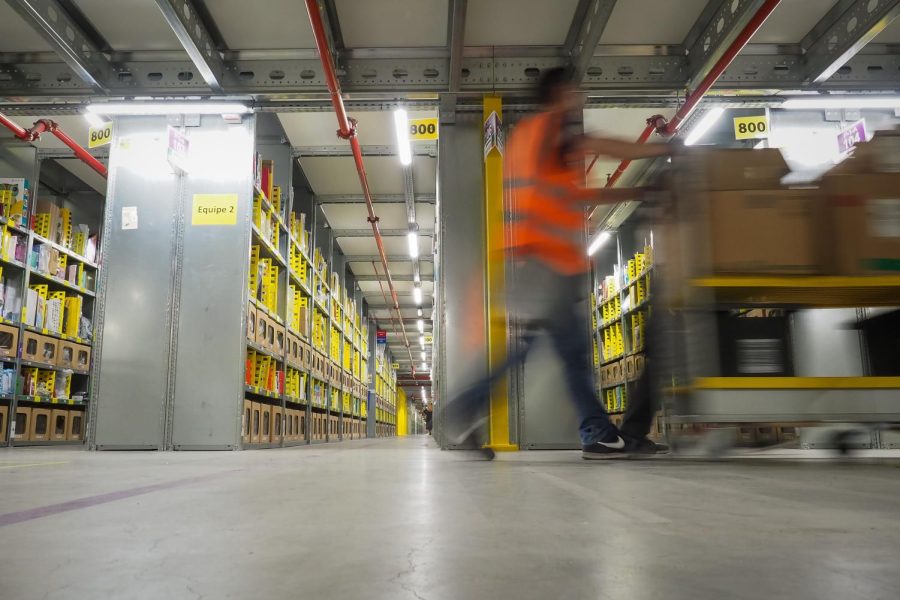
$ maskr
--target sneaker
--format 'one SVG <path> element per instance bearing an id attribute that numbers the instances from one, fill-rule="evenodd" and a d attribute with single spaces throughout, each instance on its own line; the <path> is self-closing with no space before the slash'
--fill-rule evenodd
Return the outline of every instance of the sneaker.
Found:
<path id="1" fill-rule="evenodd" d="M 626 441 L 626 453 L 636 455 L 646 455 L 665 454 L 670 452 L 669 446 L 654 442 L 647 438 L 638 439 L 628 438 Z"/>
<path id="2" fill-rule="evenodd" d="M 583 445 L 583 449 L 582 458 L 586 460 L 599 460 L 613 458 L 619 458 L 627 456 L 626 449 L 627 445 L 624 439 L 616 433 L 607 436 L 604 440 L 598 441 L 588 445 Z"/>

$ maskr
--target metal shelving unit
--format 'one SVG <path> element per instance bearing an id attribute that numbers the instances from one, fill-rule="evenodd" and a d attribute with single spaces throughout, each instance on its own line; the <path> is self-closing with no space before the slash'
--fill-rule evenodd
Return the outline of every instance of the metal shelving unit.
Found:
<path id="1" fill-rule="evenodd" d="M 11 269 L 15 274 L 19 305 L 15 320 L 0 318 L 0 324 L 16 329 L 16 344 L 15 355 L 2 358 L 4 369 L 11 367 L 13 371 L 11 383 L 13 394 L 1 396 L 0 401 L 6 405 L 8 412 L 0 437 L 0 445 L 17 446 L 84 444 L 91 389 L 90 363 L 82 369 L 23 358 L 24 337 L 26 333 L 92 348 L 92 340 L 27 324 L 25 320 L 27 292 L 32 284 L 47 285 L 50 291 L 64 292 L 69 297 L 76 295 L 82 298 L 81 316 L 88 316 L 94 326 L 94 301 L 96 294 L 94 290 L 45 273 L 32 265 L 31 256 L 35 247 L 46 245 L 57 251 L 69 264 L 78 263 L 86 281 L 94 286 L 98 280 L 100 266 L 73 250 L 38 234 L 30 228 L 10 221 L 4 216 L 0 216 L 0 230 L 25 239 L 24 262 L 5 255 L 5 249 L 0 250 L 0 266 L 6 276 Z M 17 416 L 20 408 L 62 409 L 72 412 L 68 407 L 85 407 L 75 412 L 80 413 L 81 423 L 75 439 L 60 439 L 50 434 L 56 418 L 47 418 L 46 439 L 25 440 L 32 426 L 32 414 L 25 417 L 23 433 L 16 434 Z M 54 372 L 54 379 L 62 373 L 69 377 L 67 397 L 22 394 L 23 368 Z M 36 212 L 38 196 L 41 192 L 41 175 L 42 159 L 39 151 L 24 149 L 25 154 L 33 157 L 33 173 L 23 173 L 30 184 L 29 203 L 25 219 L 30 225 Z M 65 418 L 66 435 L 70 434 L 70 413 Z M 71 390 L 74 384 L 79 388 L 75 394 Z M 66 315 L 64 304 L 60 320 Z M 10 148 L 2 148 L 6 152 L 12 152 Z"/>

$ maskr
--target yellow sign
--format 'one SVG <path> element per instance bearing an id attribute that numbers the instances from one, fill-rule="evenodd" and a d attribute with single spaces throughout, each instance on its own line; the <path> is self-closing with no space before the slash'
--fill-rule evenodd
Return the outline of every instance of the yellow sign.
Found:
<path id="1" fill-rule="evenodd" d="M 734 131 L 736 140 L 751 139 L 761 139 L 768 138 L 769 134 L 769 123 L 767 115 L 758 115 L 756 116 L 738 117 L 734 118 Z"/>
<path id="2" fill-rule="evenodd" d="M 409 121 L 410 141 L 429 141 L 438 139 L 438 118 L 426 118 L 424 119 L 413 119 Z"/>
<path id="3" fill-rule="evenodd" d="M 237 221 L 238 194 L 195 194 L 193 198 L 192 217 L 192 225 L 236 225 Z"/>
<path id="4" fill-rule="evenodd" d="M 433 335 L 427 334 L 424 335 L 424 336 L 426 344 L 432 344 L 433 342 Z"/>
<path id="5" fill-rule="evenodd" d="M 98 127 L 91 127 L 89 130 L 89 135 L 88 148 L 94 148 L 110 144 L 111 144 L 113 124 L 112 122 L 107 122 Z"/>
<path id="6" fill-rule="evenodd" d="M 392 363 L 392 369 L 396 371 L 400 369 L 400 364 L 398 363 Z"/>

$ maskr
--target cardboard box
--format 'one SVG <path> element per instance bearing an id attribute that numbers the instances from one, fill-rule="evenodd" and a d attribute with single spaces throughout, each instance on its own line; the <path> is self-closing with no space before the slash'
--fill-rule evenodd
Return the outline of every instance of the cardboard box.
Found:
<path id="1" fill-rule="evenodd" d="M 831 173 L 823 179 L 823 191 L 828 201 L 829 228 L 828 232 L 832 272 L 843 275 L 900 274 L 900 174 L 876 174 L 838 175 Z"/>
<path id="2" fill-rule="evenodd" d="M 624 366 L 625 376 L 627 381 L 632 381 L 636 378 L 635 361 L 635 356 L 629 356 L 624 359 Z"/>
<path id="3" fill-rule="evenodd" d="M 267 314 L 260 310 L 258 310 L 257 315 L 256 344 L 265 349 L 269 348 L 268 343 L 269 331 L 272 326 L 272 323 Z"/>
<path id="4" fill-rule="evenodd" d="M 779 149 L 693 149 L 680 157 L 674 157 L 673 162 L 679 174 L 676 180 L 687 178 L 688 187 L 692 190 L 723 191 L 732 190 L 765 190 L 779 187 L 781 179 L 790 171 Z M 677 181 L 675 186 L 680 186 L 684 181 Z"/>
<path id="5" fill-rule="evenodd" d="M 281 357 L 285 357 L 286 345 L 286 330 L 284 326 L 276 324 L 273 328 L 273 342 L 272 349 L 275 354 Z"/>
<path id="6" fill-rule="evenodd" d="M 33 408 L 31 411 L 31 417 L 28 434 L 28 441 L 50 441 L 51 419 L 51 409 L 45 408 Z"/>
<path id="7" fill-rule="evenodd" d="M 298 311 L 299 315 L 299 328 L 298 333 L 308 339 L 310 336 L 310 308 L 306 306 L 304 307 L 299 307 Z"/>
<path id="8" fill-rule="evenodd" d="M 57 362 L 56 364 L 61 368 L 70 369 L 75 369 L 77 353 L 77 347 L 81 345 L 74 342 L 64 340 L 60 340 L 58 345 Z"/>
<path id="9" fill-rule="evenodd" d="M 10 325 L 0 324 L 0 356 L 10 358 L 16 357 L 18 348 L 18 328 Z"/>
<path id="10" fill-rule="evenodd" d="M 642 376 L 645 370 L 646 362 L 645 355 L 640 354 L 635 356 L 635 377 L 638 378 Z"/>
<path id="11" fill-rule="evenodd" d="M 15 411 L 12 426 L 12 439 L 23 441 L 27 440 L 29 436 L 31 424 L 31 417 L 32 409 L 29 407 L 18 406 Z"/>
<path id="12" fill-rule="evenodd" d="M 710 271 L 717 273 L 745 273 L 810 274 L 824 271 L 827 261 L 823 246 L 823 215 L 825 204 L 818 193 L 811 190 L 772 189 L 766 190 L 715 192 L 699 195 L 696 200 L 707 203 Z"/>
<path id="13" fill-rule="evenodd" d="M 41 342 L 43 336 L 27 330 L 22 333 L 22 359 L 33 362 L 40 362 Z"/>
<path id="14" fill-rule="evenodd" d="M 262 423 L 261 414 L 261 405 L 257 402 L 251 402 L 251 413 L 250 436 L 250 443 L 255 444 L 260 443 Z"/>
<path id="15" fill-rule="evenodd" d="M 75 351 L 75 361 L 72 369 L 79 372 L 87 372 L 90 370 L 91 360 L 91 347 L 81 344 L 76 344 L 74 349 Z"/>
<path id="16" fill-rule="evenodd" d="M 284 416 L 284 410 L 279 406 L 272 405 L 269 410 L 270 412 L 270 443 L 281 443 L 283 439 L 285 427 Z"/>
<path id="17" fill-rule="evenodd" d="M 272 418 L 272 408 L 270 405 L 260 403 L 260 417 L 259 440 L 260 443 L 269 443 L 271 439 L 273 427 Z"/>
<path id="18" fill-rule="evenodd" d="M 66 437 L 67 441 L 79 441 L 84 439 L 87 424 L 86 419 L 86 411 L 82 410 L 71 410 L 69 415 L 68 424 L 68 432 Z"/>
<path id="19" fill-rule="evenodd" d="M 286 443 L 294 441 L 294 426 L 293 419 L 295 410 L 289 408 L 284 410 L 284 420 L 283 439 Z"/>
<path id="20" fill-rule="evenodd" d="M 53 409 L 51 413 L 50 436 L 50 441 L 66 441 L 69 429 L 70 411 L 66 409 Z"/>
<path id="21" fill-rule="evenodd" d="M 241 440 L 243 444 L 249 444 L 251 440 L 251 430 L 252 418 L 253 404 L 250 400 L 245 398 L 243 401 L 243 405 L 241 421 Z"/>
<path id="22" fill-rule="evenodd" d="M 249 304 L 247 318 L 247 339 L 256 342 L 257 320 L 257 308 L 253 304 Z"/>
<path id="23" fill-rule="evenodd" d="M 0 405 L 0 443 L 6 442 L 7 440 L 6 436 L 9 429 L 9 406 L 5 405 Z"/>
<path id="24" fill-rule="evenodd" d="M 55 366 L 58 359 L 59 339 L 46 336 L 40 336 L 39 341 L 39 352 L 37 362 Z"/>

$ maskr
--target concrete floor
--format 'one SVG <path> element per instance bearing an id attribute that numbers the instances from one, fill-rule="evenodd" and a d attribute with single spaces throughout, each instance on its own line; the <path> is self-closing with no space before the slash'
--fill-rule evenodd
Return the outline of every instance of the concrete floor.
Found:
<path id="1" fill-rule="evenodd" d="M 900 599 L 900 463 L 846 464 L 771 461 L 693 462 L 665 459 L 586 463 L 574 452 L 534 452 L 505 455 L 493 463 L 474 462 L 464 454 L 440 452 L 427 437 L 415 437 L 293 449 L 222 453 L 90 453 L 72 449 L 18 449 L 0 451 L 0 599 L 224 599 L 311 598 L 416 600 L 525 599 L 842 599 Z"/>

